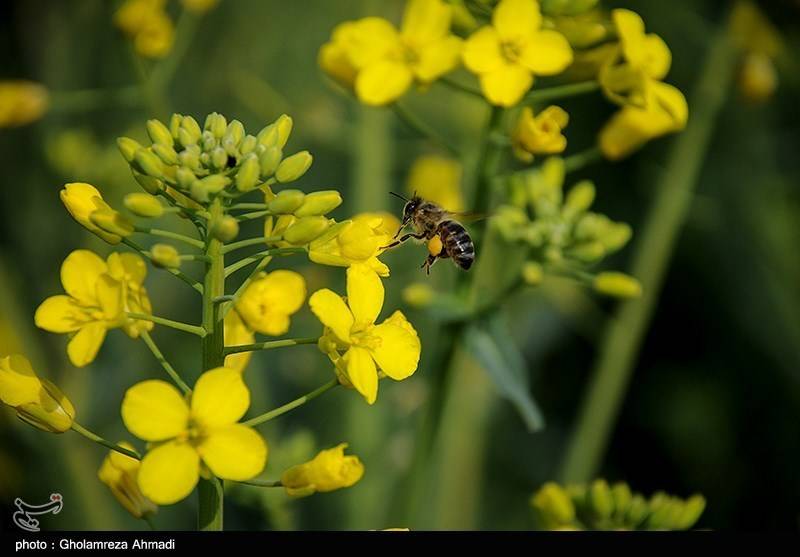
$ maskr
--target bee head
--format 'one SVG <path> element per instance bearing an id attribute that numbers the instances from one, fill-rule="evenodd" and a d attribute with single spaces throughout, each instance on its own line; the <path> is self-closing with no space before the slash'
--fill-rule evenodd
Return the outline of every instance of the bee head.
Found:
<path id="1" fill-rule="evenodd" d="M 402 225 L 404 226 L 411 222 L 412 222 L 414 215 L 422 201 L 421 199 L 415 195 L 411 199 L 407 201 L 404 207 L 403 214 Z"/>

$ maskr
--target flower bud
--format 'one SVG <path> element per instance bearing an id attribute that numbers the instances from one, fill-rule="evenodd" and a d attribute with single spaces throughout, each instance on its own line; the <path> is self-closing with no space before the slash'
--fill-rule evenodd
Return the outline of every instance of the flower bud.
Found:
<path id="1" fill-rule="evenodd" d="M 534 286 L 538 286 L 542 281 L 544 277 L 544 271 L 542 265 L 536 262 L 528 261 L 522 267 L 521 273 L 524 281 L 527 285 Z"/>
<path id="2" fill-rule="evenodd" d="M 239 151 L 242 156 L 245 156 L 255 151 L 257 144 L 257 137 L 250 135 L 246 135 L 239 146 Z"/>
<path id="3" fill-rule="evenodd" d="M 316 239 L 328 229 L 330 222 L 326 217 L 320 216 L 311 216 L 299 219 L 286 229 L 283 236 L 286 241 L 294 245 L 304 245 Z"/>
<path id="4" fill-rule="evenodd" d="M 172 245 L 160 243 L 157 243 L 151 247 L 150 253 L 151 259 L 155 265 L 162 268 L 175 269 L 179 268 L 181 264 L 180 256 L 177 250 Z"/>
<path id="5" fill-rule="evenodd" d="M 197 144 L 199 137 L 194 136 L 184 128 L 180 128 L 178 131 L 178 142 L 184 147 L 188 147 Z"/>
<path id="6" fill-rule="evenodd" d="M 211 152 L 211 163 L 213 167 L 217 170 L 222 170 L 226 168 L 227 163 L 228 159 L 228 155 L 226 151 L 221 147 L 215 147 Z"/>
<path id="7" fill-rule="evenodd" d="M 169 147 L 172 147 L 174 142 L 171 132 L 163 123 L 156 119 L 152 119 L 147 121 L 146 125 L 147 133 L 153 144 L 162 144 Z"/>
<path id="8" fill-rule="evenodd" d="M 163 207 L 159 200 L 155 196 L 145 193 L 132 193 L 125 196 L 124 200 L 124 204 L 130 211 L 139 216 L 150 218 L 156 218 L 161 216 L 164 211 Z"/>
<path id="9" fill-rule="evenodd" d="M 706 499 L 701 495 L 695 494 L 686 501 L 681 513 L 675 524 L 675 528 L 680 529 L 686 529 L 690 528 L 695 524 L 702 514 L 706 505 Z"/>
<path id="10" fill-rule="evenodd" d="M 595 197 L 595 188 L 591 181 L 586 180 L 580 182 L 571 188 L 566 197 L 562 211 L 563 217 L 567 220 L 572 220 L 589 209 L 593 202 Z"/>
<path id="11" fill-rule="evenodd" d="M 626 523 L 632 528 L 638 527 L 645 519 L 649 513 L 648 505 L 645 499 L 641 495 L 637 494 L 632 497 L 626 513 Z"/>
<path id="12" fill-rule="evenodd" d="M 197 146 L 189 146 L 178 154 L 178 158 L 179 164 L 192 170 L 199 170 L 201 166 L 200 161 L 200 156 L 201 152 Z"/>
<path id="13" fill-rule="evenodd" d="M 201 136 L 200 145 L 203 151 L 209 153 L 216 148 L 217 144 L 217 140 L 213 134 L 213 133 L 208 130 L 204 130 Z"/>
<path id="14" fill-rule="evenodd" d="M 617 272 L 601 272 L 593 279 L 593 286 L 594 290 L 600 293 L 619 298 L 637 298 L 641 296 L 642 290 L 641 284 L 635 278 L 623 273 Z"/>
<path id="15" fill-rule="evenodd" d="M 602 519 L 610 518 L 614 510 L 614 501 L 608 483 L 602 479 L 598 479 L 593 482 L 590 487 L 587 495 L 589 504 L 595 515 Z"/>
<path id="16" fill-rule="evenodd" d="M 189 168 L 185 167 L 181 167 L 176 170 L 176 179 L 178 186 L 185 190 L 190 189 L 192 185 L 197 179 L 194 173 Z"/>
<path id="17" fill-rule="evenodd" d="M 198 143 L 202 135 L 202 131 L 196 120 L 190 116 L 184 116 L 181 122 L 181 129 L 187 133 L 178 136 L 181 138 L 181 143 L 184 147 Z M 184 142 L 184 138 L 188 140 L 188 142 Z"/>
<path id="18" fill-rule="evenodd" d="M 99 191 L 91 185 L 86 183 L 68 183 L 60 193 L 60 198 L 65 207 L 75 221 L 110 244 L 115 245 L 122 241 L 119 235 L 109 233 L 101 229 L 91 221 L 90 216 L 98 210 L 113 211 L 104 201 Z"/>
<path id="19" fill-rule="evenodd" d="M 588 263 L 597 261 L 605 256 L 606 250 L 603 244 L 598 241 L 591 241 L 578 244 L 572 247 L 568 252 L 570 256 L 583 262 Z"/>
<path id="20" fill-rule="evenodd" d="M 230 242 L 238 236 L 239 230 L 239 223 L 235 218 L 229 215 L 226 215 L 213 223 L 210 232 L 213 237 L 225 243 Z"/>
<path id="21" fill-rule="evenodd" d="M 402 298 L 405 303 L 412 307 L 421 308 L 427 307 L 433 300 L 435 296 L 435 292 L 428 283 L 415 282 L 409 285 L 402 290 Z"/>
<path id="22" fill-rule="evenodd" d="M 138 485 L 138 475 L 141 464 L 138 460 L 115 451 L 109 451 L 98 472 L 98 479 L 107 486 L 118 501 L 134 518 L 143 518 L 157 513 L 158 507 L 144 495 Z M 133 446 L 126 442 L 121 442 L 117 445 L 130 450 L 134 450 Z"/>
<path id="23" fill-rule="evenodd" d="M 281 161 L 275 173 L 275 177 L 278 182 L 284 183 L 296 180 L 303 176 L 311 165 L 313 158 L 311 154 L 307 151 L 302 151 L 292 155 Z"/>
<path id="24" fill-rule="evenodd" d="M 163 168 L 164 166 L 160 159 L 150 150 L 142 148 L 135 153 L 133 164 L 135 165 L 136 169 L 145 174 L 157 178 L 161 178 L 163 175 Z"/>
<path id="25" fill-rule="evenodd" d="M 223 189 L 232 182 L 228 177 L 218 174 L 214 174 L 203 178 L 200 181 L 204 186 L 211 193 L 217 193 Z"/>
<path id="26" fill-rule="evenodd" d="M 282 149 L 287 143 L 293 127 L 293 121 L 291 117 L 283 113 L 275 122 L 275 128 L 277 129 L 278 141 L 277 146 Z"/>
<path id="27" fill-rule="evenodd" d="M 279 192 L 267 205 L 270 212 L 274 214 L 292 214 L 302 205 L 306 196 L 302 191 L 294 189 L 287 189 Z"/>
<path id="28" fill-rule="evenodd" d="M 101 230 L 110 234 L 116 235 L 120 237 L 126 237 L 130 235 L 134 232 L 134 226 L 130 221 L 119 212 L 109 208 L 97 210 L 90 214 L 90 221 Z"/>
<path id="29" fill-rule="evenodd" d="M 134 159 L 136 151 L 143 148 L 142 145 L 133 139 L 126 137 L 119 137 L 117 140 L 117 145 L 120 152 L 127 162 L 131 163 Z"/>
<path id="30" fill-rule="evenodd" d="M 617 223 L 609 222 L 598 238 L 599 241 L 603 243 L 607 252 L 614 252 L 626 245 L 632 236 L 632 229 L 627 223 Z"/>
<path id="31" fill-rule="evenodd" d="M 144 190 L 149 193 L 154 195 L 163 190 L 165 185 L 159 180 L 150 176 L 143 174 L 132 168 L 132 173 L 135 179 Z"/>
<path id="32" fill-rule="evenodd" d="M 289 496 L 300 497 L 310 495 L 316 492 L 327 492 L 351 486 L 358 482 L 364 474 L 364 467 L 360 460 L 355 455 L 345 455 L 344 450 L 348 447 L 345 442 L 336 447 L 321 451 L 311 461 L 291 467 L 281 475 L 281 482 Z"/>
<path id="33" fill-rule="evenodd" d="M 776 69 L 770 57 L 762 53 L 749 53 L 743 57 L 738 76 L 738 89 L 746 101 L 756 104 L 767 101 L 774 93 L 778 85 L 778 77 Z"/>
<path id="34" fill-rule="evenodd" d="M 563 488 L 554 482 L 548 482 L 542 486 L 532 498 L 531 503 L 545 527 L 552 528 L 572 523 L 575 518 L 575 509 L 569 496 Z"/>
<path id="35" fill-rule="evenodd" d="M 257 157 L 253 154 L 246 157 L 240 166 L 236 176 L 236 186 L 238 190 L 243 192 L 252 190 L 259 183 L 260 171 L 260 165 Z"/>
<path id="36" fill-rule="evenodd" d="M 174 112 L 170 118 L 169 126 L 169 130 L 173 140 L 177 140 L 183 116 Z"/>
<path id="37" fill-rule="evenodd" d="M 273 175 L 278 168 L 281 162 L 282 154 L 281 148 L 274 146 L 268 147 L 259 155 L 259 160 L 261 177 L 265 179 Z"/>
<path id="38" fill-rule="evenodd" d="M 625 482 L 619 482 L 612 486 L 611 490 L 614 501 L 614 505 L 615 509 L 614 514 L 615 518 L 620 521 L 624 521 L 633 496 L 629 487 Z"/>
<path id="39" fill-rule="evenodd" d="M 173 147 L 162 144 L 154 144 L 151 148 L 152 150 L 164 164 L 169 165 L 177 165 L 179 161 L 177 153 Z"/>
<path id="40" fill-rule="evenodd" d="M 206 117 L 204 129 L 211 132 L 216 139 L 220 139 L 224 136 L 227 129 L 227 122 L 224 116 L 215 112 L 213 112 Z"/>
<path id="41" fill-rule="evenodd" d="M 318 215 L 324 215 L 341 205 L 342 201 L 340 193 L 334 190 L 326 190 L 311 193 L 305 196 L 304 200 L 301 206 L 294 212 L 295 216 L 300 217 Z"/>
<path id="42" fill-rule="evenodd" d="M 228 124 L 223 140 L 227 140 L 231 142 L 234 146 L 238 146 L 242 140 L 245 134 L 245 130 L 243 124 L 237 120 L 233 120 Z"/>
<path id="43" fill-rule="evenodd" d="M 282 148 L 278 145 L 279 141 L 279 133 L 276 125 L 273 123 L 264 127 L 257 135 L 257 140 L 258 144 L 267 148 L 273 147 Z"/>

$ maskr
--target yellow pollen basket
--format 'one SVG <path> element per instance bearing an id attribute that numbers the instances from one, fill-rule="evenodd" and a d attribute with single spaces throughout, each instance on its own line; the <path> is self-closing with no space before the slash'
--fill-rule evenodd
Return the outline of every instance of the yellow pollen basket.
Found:
<path id="1" fill-rule="evenodd" d="M 429 240 L 427 244 L 428 249 L 429 253 L 433 256 L 437 256 L 441 253 L 443 249 L 443 245 L 440 236 L 435 236 Z"/>

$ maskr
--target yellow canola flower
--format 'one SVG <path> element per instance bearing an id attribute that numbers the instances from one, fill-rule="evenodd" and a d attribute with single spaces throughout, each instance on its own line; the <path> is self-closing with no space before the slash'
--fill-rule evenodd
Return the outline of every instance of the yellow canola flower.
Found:
<path id="1" fill-rule="evenodd" d="M 437 204 L 451 212 L 463 212 L 465 208 L 464 194 L 461 187 L 462 169 L 461 165 L 456 159 L 435 155 L 419 156 L 414 162 L 409 172 L 407 183 L 407 192 Z"/>
<path id="2" fill-rule="evenodd" d="M 224 320 L 224 342 L 225 346 L 235 346 L 255 343 L 255 338 L 254 333 L 243 321 L 235 309 L 228 312 Z M 226 356 L 224 363 L 225 367 L 242 372 L 245 370 L 252 356 L 252 352 L 243 352 Z"/>
<path id="3" fill-rule="evenodd" d="M 387 376 L 398 381 L 407 378 L 417 370 L 421 349 L 421 343 L 415 330 L 399 310 L 380 324 L 374 324 L 384 303 L 384 288 L 378 275 L 367 265 L 351 265 L 347 271 L 347 304 L 339 295 L 328 289 L 317 290 L 309 299 L 309 305 L 312 311 L 324 325 L 328 355 L 334 363 L 341 382 L 351 385 L 372 405 L 376 400 L 378 388 L 378 367 Z M 339 358 L 339 351 L 344 351 L 343 355 Z"/>
<path id="4" fill-rule="evenodd" d="M 37 308 L 34 319 L 37 326 L 47 331 L 72 335 L 67 347 L 67 352 L 72 365 L 83 367 L 94 360 L 108 330 L 120 327 L 133 339 L 143 331 L 151 330 L 153 323 L 125 318 L 125 311 L 150 314 L 151 305 L 143 284 L 146 273 L 144 262 L 137 255 L 112 253 L 106 262 L 89 250 L 75 250 L 65 259 L 61 268 L 61 282 L 67 295 L 50 296 Z"/>
<path id="5" fill-rule="evenodd" d="M 250 406 L 250 393 L 238 371 L 221 367 L 203 373 L 196 383 L 188 404 L 177 389 L 167 382 L 159 380 L 143 381 L 127 390 L 123 400 L 121 411 L 123 420 L 128 430 L 137 437 L 151 443 L 150 449 L 142 460 L 138 475 L 138 484 L 143 494 L 155 503 L 161 505 L 172 504 L 187 497 L 197 484 L 201 471 L 201 462 L 214 475 L 220 478 L 238 481 L 250 480 L 263 470 L 267 459 L 267 444 L 253 428 L 238 423 Z"/>
<path id="6" fill-rule="evenodd" d="M 737 83 L 740 93 L 746 101 L 756 104 L 764 102 L 772 97 L 778 85 L 778 75 L 771 58 L 763 54 L 757 53 L 751 53 L 744 56 L 741 62 L 737 78 Z"/>
<path id="7" fill-rule="evenodd" d="M 319 452 L 311 461 L 290 467 L 281 475 L 281 482 L 288 495 L 296 497 L 308 496 L 316 492 L 327 492 L 342 488 L 350 487 L 359 481 L 364 473 L 364 466 L 357 456 L 343 454 L 348 444 L 342 443 L 335 447 Z"/>
<path id="8" fill-rule="evenodd" d="M 47 89 L 43 86 L 35 82 L 24 80 L 2 80 L 0 84 L 0 128 L 22 126 L 33 122 L 41 118 L 47 110 L 49 103 L 49 97 Z"/>
<path id="9" fill-rule="evenodd" d="M 303 305 L 306 295 L 306 287 L 304 278 L 299 274 L 293 271 L 283 270 L 277 270 L 257 278 L 251 283 L 236 303 L 236 310 L 247 327 L 257 332 L 273 336 L 283 335 L 288 331 L 290 324 L 290 316 L 298 311 Z"/>
<path id="10" fill-rule="evenodd" d="M 32 426 L 47 432 L 60 433 L 70 429 L 75 415 L 75 409 L 67 397 L 50 381 L 40 379 L 33 370 L 29 361 L 22 355 L 15 354 L 0 358 L 0 401 L 14 408 L 19 418 Z"/>
<path id="11" fill-rule="evenodd" d="M 343 222 L 335 224 L 319 237 L 309 243 L 309 260 L 319 264 L 346 267 L 364 263 L 382 277 L 389 277 L 390 269 L 378 259 L 384 247 L 390 243 L 399 226 L 397 218 L 387 213 L 363 213 Z"/>
<path id="12" fill-rule="evenodd" d="M 524 162 L 532 162 L 534 155 L 551 154 L 557 154 L 563 152 L 568 144 L 566 138 L 561 131 L 567 126 L 569 119 L 567 112 L 558 106 L 549 106 L 536 116 L 530 107 L 523 108 L 511 137 L 515 155 Z"/>
<path id="13" fill-rule="evenodd" d="M 115 212 L 104 200 L 100 192 L 93 185 L 86 183 L 67 183 L 60 193 L 60 199 L 75 221 L 110 244 L 115 245 L 122 241 L 120 236 L 103 230 L 91 221 L 91 214 L 97 211 Z"/>
<path id="14" fill-rule="evenodd" d="M 330 41 L 320 48 L 318 61 L 320 66 L 325 72 L 345 86 L 353 89 L 361 102 L 368 105 L 383 105 L 393 102 L 404 94 L 414 82 L 424 85 L 431 83 L 458 65 L 462 44 L 461 39 L 449 32 L 453 9 L 441 0 L 409 0 L 406 5 L 400 31 L 388 20 L 376 17 L 369 17 L 341 24 L 335 28 Z"/>
<path id="15" fill-rule="evenodd" d="M 134 518 L 141 518 L 155 514 L 158 507 L 142 493 L 137 481 L 141 464 L 139 460 L 133 458 L 112 450 L 107 455 L 98 471 L 98 479 L 107 486 L 118 501 Z M 118 445 L 129 450 L 134 450 L 133 446 L 126 442 L 122 442 Z"/>
<path id="16" fill-rule="evenodd" d="M 133 40 L 135 49 L 138 54 L 151 58 L 159 58 L 165 56 L 171 49 L 174 39 L 174 25 L 165 10 L 166 0 L 126 0 L 114 15 L 114 24 Z"/>
<path id="17" fill-rule="evenodd" d="M 492 25 L 483 26 L 468 38 L 464 47 L 463 58 L 465 66 L 479 77 L 484 96 L 494 105 L 509 107 L 518 103 L 533 84 L 534 75 L 555 75 L 565 70 L 572 63 L 573 53 L 567 39 L 557 31 L 542 29 L 542 18 L 539 5 L 535 0 L 501 0 L 492 13 Z"/>
<path id="18" fill-rule="evenodd" d="M 682 93 L 676 88 L 664 83 L 654 81 L 649 83 L 648 87 L 653 92 L 649 95 L 654 99 L 643 108 L 631 105 L 625 106 L 615 113 L 599 134 L 599 146 L 604 156 L 611 160 L 620 160 L 639 148 L 648 141 L 667 134 L 682 130 L 686 125 L 688 118 L 688 105 Z"/>

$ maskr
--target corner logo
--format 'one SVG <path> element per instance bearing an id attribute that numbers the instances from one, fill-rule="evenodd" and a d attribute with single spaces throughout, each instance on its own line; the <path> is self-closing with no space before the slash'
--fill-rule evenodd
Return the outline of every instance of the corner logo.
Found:
<path id="1" fill-rule="evenodd" d="M 18 509 L 14 514 L 12 518 L 13 522 L 20 528 L 29 532 L 37 532 L 40 530 L 39 525 L 39 521 L 32 517 L 47 514 L 57 514 L 63 509 L 63 502 L 61 494 L 57 493 L 50 494 L 50 502 L 40 505 L 30 505 L 26 503 L 19 498 L 15 499 L 14 504 Z"/>

